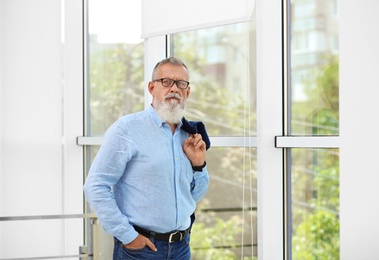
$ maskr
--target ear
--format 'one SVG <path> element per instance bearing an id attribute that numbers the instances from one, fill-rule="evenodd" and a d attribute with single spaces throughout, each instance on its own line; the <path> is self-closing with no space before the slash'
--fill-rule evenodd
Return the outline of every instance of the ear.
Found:
<path id="1" fill-rule="evenodd" d="M 148 84 L 148 89 L 151 95 L 154 96 L 154 93 L 153 95 L 155 87 L 153 80 L 152 82 L 151 80 Z"/>
<path id="2" fill-rule="evenodd" d="M 190 93 L 190 86 L 188 86 L 186 95 L 186 99 L 189 97 Z"/>

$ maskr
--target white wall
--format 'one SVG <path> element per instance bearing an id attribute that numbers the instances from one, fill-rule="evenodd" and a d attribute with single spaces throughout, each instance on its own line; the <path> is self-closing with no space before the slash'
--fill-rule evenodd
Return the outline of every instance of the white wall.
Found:
<path id="1" fill-rule="evenodd" d="M 1 179 L 0 212 L 1 216 L 58 215 L 73 213 L 77 214 L 82 213 L 82 181 L 83 177 L 82 148 L 76 145 L 75 137 L 82 135 L 82 64 L 81 1 L 69 0 L 1 0 L 0 15 L 1 19 L 0 42 L 1 65 L 0 70 L 0 94 L 1 105 L 0 112 L 1 132 L 0 173 Z M 9 221 L 1 223 L 1 237 L 0 258 L 15 257 L 32 257 L 69 254 L 77 254 L 82 241 L 82 220 L 51 220 Z M 65 30 L 62 38 L 61 29 Z M 22 240 L 22 250 L 19 249 Z"/>
<path id="2" fill-rule="evenodd" d="M 341 220 L 341 259 L 345 260 L 356 259 L 378 259 L 379 253 L 378 243 L 379 239 L 379 223 L 378 219 L 379 211 L 379 164 L 378 154 L 379 140 L 378 136 L 379 128 L 379 33 L 377 27 L 379 20 L 378 12 L 379 8 L 379 2 L 375 0 L 345 1 L 340 0 L 340 144 L 340 188 L 341 208 L 340 212 Z"/>

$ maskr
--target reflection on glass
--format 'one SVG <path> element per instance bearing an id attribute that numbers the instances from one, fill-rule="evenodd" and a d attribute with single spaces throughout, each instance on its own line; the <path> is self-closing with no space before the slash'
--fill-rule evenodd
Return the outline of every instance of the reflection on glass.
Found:
<path id="1" fill-rule="evenodd" d="M 251 22 L 175 34 L 173 36 L 173 55 L 183 59 L 190 70 L 191 94 L 186 106 L 186 116 L 192 120 L 201 120 L 205 122 L 210 136 L 230 135 L 237 136 L 255 135 L 256 131 L 255 113 L 256 97 L 255 40 L 255 23 Z"/>
<path id="2" fill-rule="evenodd" d="M 317 259 L 339 259 L 339 179 L 339 151 L 336 149 L 292 149 L 292 164 L 291 168 L 292 174 L 292 259 L 296 260 Z"/>
<path id="3" fill-rule="evenodd" d="M 339 85 L 338 26 L 338 12 L 336 8 L 336 1 L 322 0 L 291 0 L 291 100 L 292 125 L 291 135 L 339 135 Z"/>

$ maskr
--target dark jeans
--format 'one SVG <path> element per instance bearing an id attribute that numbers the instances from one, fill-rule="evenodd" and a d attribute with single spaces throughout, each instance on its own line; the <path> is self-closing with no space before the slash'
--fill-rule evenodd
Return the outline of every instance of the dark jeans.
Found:
<path id="1" fill-rule="evenodd" d="M 138 260 L 145 259 L 162 260 L 160 259 L 173 260 L 190 260 L 190 256 L 191 257 L 189 244 L 190 240 L 190 233 L 184 237 L 182 241 L 175 242 L 169 243 L 165 241 L 159 240 L 155 240 L 154 236 L 150 237 L 150 239 L 155 245 L 158 250 L 157 252 L 152 251 L 149 247 L 145 246 L 144 248 L 140 249 L 126 249 L 123 245 L 119 240 L 115 239 L 114 251 L 113 256 L 113 260 L 138 259 Z"/>

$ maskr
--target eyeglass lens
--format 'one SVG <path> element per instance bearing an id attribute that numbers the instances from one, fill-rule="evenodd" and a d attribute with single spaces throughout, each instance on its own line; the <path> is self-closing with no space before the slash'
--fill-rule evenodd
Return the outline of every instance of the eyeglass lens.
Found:
<path id="1" fill-rule="evenodd" d="M 162 85 L 165 87 L 172 87 L 175 82 L 177 86 L 177 87 L 183 89 L 187 88 L 188 84 L 186 81 L 177 80 L 176 82 L 176 80 L 168 79 L 161 79 Z"/>

